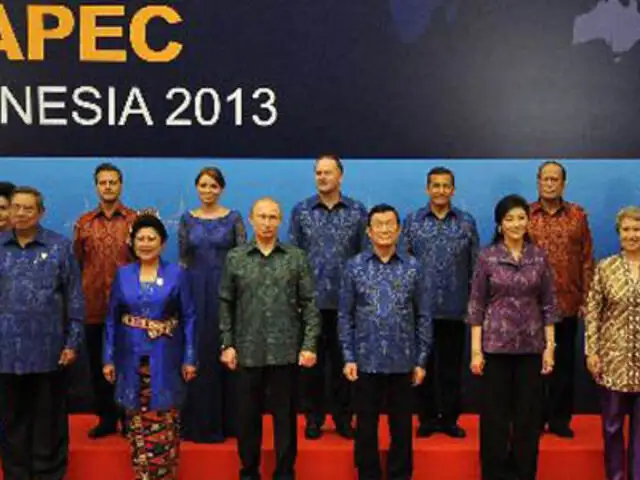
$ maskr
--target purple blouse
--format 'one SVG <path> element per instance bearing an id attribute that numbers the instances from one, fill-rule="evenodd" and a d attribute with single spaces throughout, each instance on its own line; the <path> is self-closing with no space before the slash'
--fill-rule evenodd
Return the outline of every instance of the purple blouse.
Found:
<path id="1" fill-rule="evenodd" d="M 482 346 L 485 353 L 505 353 L 512 354 L 541 353 L 545 347 L 544 326 L 555 323 L 559 320 L 551 270 L 543 250 L 531 243 L 525 244 L 520 261 L 515 260 L 504 244 L 500 243 L 483 249 L 480 253 L 474 272 L 468 309 L 467 323 L 471 325 L 482 325 Z"/>

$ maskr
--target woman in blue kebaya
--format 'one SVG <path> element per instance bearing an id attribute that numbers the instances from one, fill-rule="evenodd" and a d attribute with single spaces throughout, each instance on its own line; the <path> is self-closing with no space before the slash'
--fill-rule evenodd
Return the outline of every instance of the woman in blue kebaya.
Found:
<path id="1" fill-rule="evenodd" d="M 225 437 L 235 436 L 235 396 L 234 373 L 223 367 L 220 362 L 220 334 L 218 312 L 218 292 L 222 269 L 228 250 L 246 242 L 246 230 L 241 214 L 237 211 L 226 208 L 218 202 L 226 185 L 225 178 L 219 168 L 207 167 L 198 172 L 195 183 L 200 202 L 199 208 L 185 212 L 180 220 L 179 237 L 180 260 L 188 271 L 198 318 L 197 337 L 199 348 L 198 378 L 189 384 L 186 403 L 181 413 L 182 439 L 200 443 L 215 443 L 224 441 Z"/>
<path id="2" fill-rule="evenodd" d="M 109 382 L 115 382 L 116 402 L 126 409 L 132 453 L 132 461 L 136 479 L 158 479 L 177 480 L 179 448 L 178 411 L 186 396 L 186 383 L 196 376 L 195 320 L 195 308 L 184 269 L 178 265 L 163 261 L 160 255 L 167 238 L 166 228 L 156 216 L 147 213 L 139 216 L 133 225 L 130 237 L 131 248 L 138 261 L 118 270 L 112 286 L 109 309 L 105 324 L 104 364 L 103 373 Z"/>

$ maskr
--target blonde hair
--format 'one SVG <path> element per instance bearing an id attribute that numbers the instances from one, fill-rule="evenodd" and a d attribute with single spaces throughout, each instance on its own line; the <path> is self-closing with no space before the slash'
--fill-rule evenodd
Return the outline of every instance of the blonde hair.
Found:
<path id="1" fill-rule="evenodd" d="M 640 207 L 632 205 L 633 206 L 628 206 L 623 208 L 617 213 L 615 222 L 616 232 L 620 234 L 620 227 L 623 220 L 628 218 L 635 220 L 640 221 Z"/>

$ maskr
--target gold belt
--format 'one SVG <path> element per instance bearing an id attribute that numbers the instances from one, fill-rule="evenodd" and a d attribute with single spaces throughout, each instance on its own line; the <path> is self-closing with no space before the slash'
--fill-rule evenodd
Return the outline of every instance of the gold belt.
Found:
<path id="1" fill-rule="evenodd" d="M 150 338 L 154 339 L 164 335 L 171 337 L 174 329 L 177 327 L 178 322 L 174 317 L 167 320 L 154 320 L 143 317 L 126 314 L 122 316 L 122 324 L 132 327 L 146 330 Z"/>

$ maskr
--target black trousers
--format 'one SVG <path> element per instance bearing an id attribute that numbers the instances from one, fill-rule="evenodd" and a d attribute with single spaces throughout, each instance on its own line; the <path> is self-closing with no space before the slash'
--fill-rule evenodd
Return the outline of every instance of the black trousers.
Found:
<path id="1" fill-rule="evenodd" d="M 61 370 L 56 372 L 20 375 L 10 374 L 0 374 L 0 427 L 3 431 L 4 436 L 1 446 L 4 480 L 63 480 L 66 473 L 68 462 L 68 424 L 66 408 L 66 387 L 63 370 Z"/>
<path id="2" fill-rule="evenodd" d="M 317 363 L 313 368 L 301 370 L 302 403 L 304 409 L 307 413 L 307 422 L 316 424 L 320 426 L 324 424 L 326 412 L 330 411 L 335 422 L 349 422 L 351 417 L 351 388 L 350 384 L 343 374 L 344 362 L 338 338 L 337 327 L 337 312 L 333 310 L 322 310 L 322 329 L 317 350 Z M 330 394 L 328 399 L 325 393 L 327 382 L 327 372 Z"/>
<path id="3" fill-rule="evenodd" d="M 567 317 L 555 325 L 555 338 L 556 344 L 554 369 L 545 382 L 544 422 L 552 426 L 569 426 L 572 417 L 574 404 L 574 396 L 576 345 L 578 322 L 577 317 Z"/>
<path id="4" fill-rule="evenodd" d="M 421 424 L 432 423 L 430 424 L 456 425 L 461 411 L 461 387 L 462 365 L 467 332 L 465 323 L 460 320 L 438 319 L 434 321 L 434 347 L 428 361 L 427 368 L 427 375 L 423 384 L 418 387 L 419 405 L 418 411 Z"/>
<path id="5" fill-rule="evenodd" d="M 482 404 L 480 414 L 480 449 L 483 480 L 503 480 L 515 478 L 522 480 L 535 480 L 537 470 L 539 441 L 541 433 L 542 387 L 542 355 L 512 354 L 485 354 L 486 361 L 482 383 Z"/>
<path id="6" fill-rule="evenodd" d="M 99 416 L 101 424 L 116 427 L 119 418 L 123 416 L 120 412 L 115 402 L 114 395 L 114 386 L 105 379 L 102 372 L 103 366 L 102 356 L 103 350 L 103 337 L 104 325 L 100 324 L 90 324 L 85 326 L 85 335 L 87 348 L 89 359 L 91 380 L 95 402 L 95 413 Z"/>
<path id="7" fill-rule="evenodd" d="M 238 397 L 238 430 L 237 435 L 239 455 L 241 463 L 240 478 L 250 480 L 259 479 L 262 441 L 262 415 L 265 405 L 266 393 L 268 389 L 274 425 L 274 441 L 276 457 L 276 464 L 273 480 L 293 480 L 295 476 L 295 464 L 297 453 L 297 383 L 298 365 L 286 365 L 286 366 L 240 367 L 237 375 Z"/>
<path id="8" fill-rule="evenodd" d="M 371 374 L 360 372 L 355 385 L 355 406 L 357 421 L 355 443 L 355 460 L 360 480 L 382 480 L 378 439 L 379 418 L 386 400 L 391 442 L 389 453 L 387 459 L 387 479 L 392 480 L 411 480 L 413 469 L 412 436 L 412 411 L 413 403 L 411 374 Z"/>

